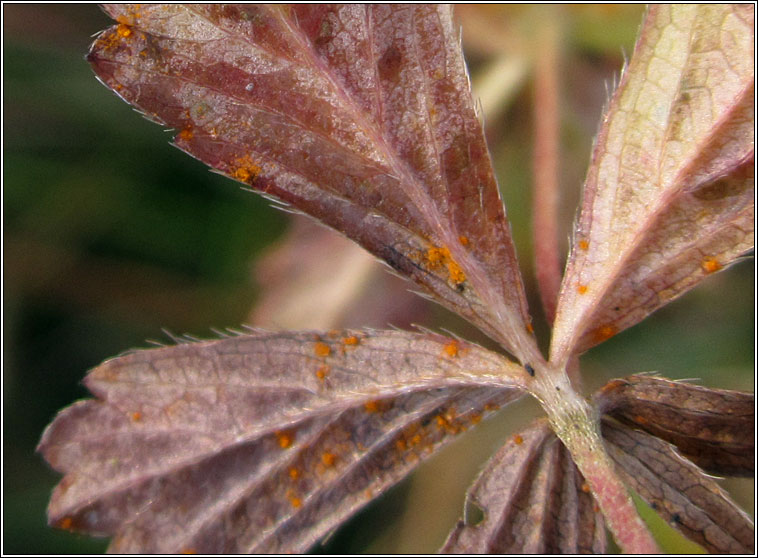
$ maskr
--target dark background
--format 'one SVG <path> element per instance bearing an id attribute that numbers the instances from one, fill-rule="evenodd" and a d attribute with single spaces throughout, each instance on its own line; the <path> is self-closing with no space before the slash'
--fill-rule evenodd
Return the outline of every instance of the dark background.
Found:
<path id="1" fill-rule="evenodd" d="M 147 346 L 146 339 L 167 339 L 161 330 L 209 336 L 212 329 L 242 324 L 260 292 L 250 273 L 257 256 L 286 230 L 286 215 L 168 145 L 171 136 L 145 120 L 97 82 L 84 59 L 92 35 L 111 23 L 95 5 L 4 5 L 3 238 L 3 553 L 99 553 L 107 543 L 46 527 L 45 506 L 58 477 L 33 451 L 43 430 L 58 410 L 87 394 L 79 382 L 89 368 L 129 348 Z M 754 382 L 754 265 L 751 259 L 705 281 L 699 288 L 588 354 L 582 361 L 588 390 L 611 378 L 634 372 L 656 370 L 670 378 L 700 378 L 703 385 L 752 391 Z M 621 45 L 630 53 L 641 16 L 640 6 L 616 9 L 586 6 L 566 11 L 566 40 L 561 79 L 565 86 L 562 123 L 568 227 L 603 102 L 605 82 L 622 66 Z M 450 451 L 421 471 L 435 482 L 409 480 L 339 533 L 326 548 L 336 552 L 365 548 L 378 552 L 429 552 L 435 547 L 420 547 L 414 525 L 422 525 L 438 545 L 462 508 L 453 506 L 441 520 L 431 516 L 446 492 L 454 491 L 460 503 L 472 474 L 450 475 Z M 531 94 L 528 75 L 500 115 L 487 121 L 489 138 L 536 316 L 528 223 Z M 524 8 L 492 7 L 483 19 L 510 25 L 518 44 L 518 27 L 533 24 L 535 15 Z M 472 442 L 484 459 L 513 426 L 507 411 Z M 753 512 L 753 481 L 728 482 L 739 502 Z M 492 55 L 484 45 L 467 45 L 473 78 Z M 453 466 L 453 471 L 476 471 L 477 465 Z M 535 412 L 524 403 L 518 416 Z"/>

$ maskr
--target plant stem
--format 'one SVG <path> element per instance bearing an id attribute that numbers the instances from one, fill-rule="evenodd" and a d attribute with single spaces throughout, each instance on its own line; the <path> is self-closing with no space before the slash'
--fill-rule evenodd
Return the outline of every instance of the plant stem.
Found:
<path id="1" fill-rule="evenodd" d="M 530 388 L 533 395 L 539 399 L 555 432 L 570 452 L 577 466 L 587 482 L 605 518 L 607 525 L 624 553 L 655 554 L 661 552 L 647 527 L 639 516 L 629 493 L 615 472 L 613 463 L 605 450 L 598 426 L 598 419 L 594 410 L 583 397 L 574 390 L 564 369 L 547 365 L 537 372 Z"/>
<path id="2" fill-rule="evenodd" d="M 546 12 L 536 40 L 534 99 L 533 115 L 534 119 L 533 190 L 533 229 L 536 277 L 547 322 L 553 324 L 561 278 L 561 270 L 558 243 L 558 179 L 559 157 L 559 96 L 558 63 L 559 24 L 554 18 L 554 11 Z"/>

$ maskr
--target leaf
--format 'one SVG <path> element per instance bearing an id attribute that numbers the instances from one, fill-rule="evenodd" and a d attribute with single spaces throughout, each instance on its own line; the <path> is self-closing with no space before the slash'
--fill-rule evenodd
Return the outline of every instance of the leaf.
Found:
<path id="1" fill-rule="evenodd" d="M 755 472 L 754 446 L 755 432 L 754 394 L 735 391 L 714 389 L 648 376 L 631 376 L 626 378 L 611 381 L 595 397 L 599 412 L 608 414 L 620 422 L 632 427 L 643 430 L 676 446 L 680 453 L 711 474 L 734 476 L 753 476 Z"/>
<path id="2" fill-rule="evenodd" d="M 95 535 L 116 534 L 109 550 L 120 553 L 235 552 L 304 552 L 346 517 L 401 478 L 436 449 L 495 408 L 520 397 L 526 373 L 519 366 L 474 345 L 431 334 L 347 330 L 321 334 L 311 332 L 257 333 L 224 339 L 135 352 L 107 361 L 89 374 L 85 384 L 99 399 L 82 401 L 62 411 L 46 431 L 38 448 L 53 467 L 66 474 L 52 496 L 48 512 L 50 524 Z"/>
<path id="3" fill-rule="evenodd" d="M 523 362 L 539 359 L 529 323 L 526 301 L 512 243 L 480 123 L 473 107 L 467 76 L 449 6 L 421 5 L 295 5 L 291 6 L 169 5 L 108 5 L 105 10 L 120 23 L 102 33 L 94 43 L 88 58 L 102 82 L 157 122 L 180 130 L 175 139 L 177 146 L 220 171 L 327 223 L 388 263 L 397 272 L 414 280 L 437 300 L 480 327 Z"/>
<path id="4" fill-rule="evenodd" d="M 465 519 L 458 522 L 442 549 L 443 553 L 482 554 L 548 554 L 603 553 L 606 547 L 605 527 L 602 516 L 569 453 L 544 420 L 539 420 L 535 425 L 511 438 L 486 465 L 485 469 L 468 491 L 466 509 L 479 509 L 485 517 L 477 523 Z"/>
<path id="5" fill-rule="evenodd" d="M 631 63 L 624 73 L 599 134 L 585 186 L 583 203 L 574 234 L 573 248 L 563 280 L 551 351 L 551 362 L 560 363 L 636 323 L 661 306 L 679 296 L 713 273 L 726 267 L 754 246 L 754 21 L 752 5 L 677 5 L 653 5 L 649 10 Z"/>
<path id="6" fill-rule="evenodd" d="M 609 453 L 619 467 L 619 474 L 648 504 L 687 537 L 714 553 L 731 553 L 752 554 L 754 550 L 754 528 L 752 520 L 732 501 L 713 479 L 703 474 L 701 470 L 678 454 L 673 446 L 646 433 L 630 429 L 605 418 L 602 422 L 602 433 L 608 445 Z"/>
<path id="7" fill-rule="evenodd" d="M 399 328 L 412 328 L 414 323 L 422 323 L 432 305 L 407 289 L 407 282 L 386 272 L 375 258 L 351 241 L 304 217 L 293 216 L 290 232 L 263 256 L 256 259 L 255 276 L 261 290 L 253 309 L 246 322 L 265 328 L 284 329 L 329 329 L 342 327 Z"/>

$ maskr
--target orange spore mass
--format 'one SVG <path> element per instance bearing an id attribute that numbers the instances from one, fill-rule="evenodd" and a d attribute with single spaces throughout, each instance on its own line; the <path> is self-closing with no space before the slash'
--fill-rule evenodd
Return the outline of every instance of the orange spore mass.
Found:
<path id="1" fill-rule="evenodd" d="M 287 497 L 290 504 L 293 508 L 300 508 L 302 505 L 302 500 L 293 493 L 294 492 L 289 491 L 287 494 Z"/>
<path id="2" fill-rule="evenodd" d="M 584 251 L 588 250 L 589 246 L 589 242 L 585 240 L 581 240 L 578 242 L 578 246 L 580 250 Z"/>
<path id="3" fill-rule="evenodd" d="M 612 325 L 605 325 L 600 327 L 595 330 L 594 335 L 596 341 L 603 341 L 608 339 L 613 336 L 617 333 L 617 329 Z"/>
<path id="4" fill-rule="evenodd" d="M 712 258 L 706 258 L 701 264 L 703 270 L 707 273 L 711 273 L 721 270 L 722 266 L 716 259 Z"/>
<path id="5" fill-rule="evenodd" d="M 458 285 L 466 281 L 466 276 L 461 267 L 453 260 L 449 248 L 445 247 L 441 248 L 434 246 L 427 250 L 424 257 L 429 270 L 438 270 L 443 267 L 447 270 L 448 276 L 450 281 Z"/>
<path id="6" fill-rule="evenodd" d="M 262 170 L 261 167 L 254 163 L 250 156 L 247 155 L 243 157 L 237 158 L 232 166 L 232 171 L 231 173 L 233 177 L 243 182 L 249 182 L 256 179 Z"/>
<path id="7" fill-rule="evenodd" d="M 332 467 L 335 463 L 336 459 L 336 455 L 332 453 L 328 452 L 324 452 L 321 457 L 321 460 L 325 467 Z"/>
<path id="8" fill-rule="evenodd" d="M 523 438 L 521 435 L 517 434 L 516 433 L 513 437 L 513 440 L 515 444 L 520 445 L 523 443 Z"/>
<path id="9" fill-rule="evenodd" d="M 577 288 L 577 292 L 581 295 L 585 294 L 586 293 L 588 289 L 587 285 L 578 285 Z"/>
<path id="10" fill-rule="evenodd" d="M 289 448 L 292 444 L 294 440 L 294 435 L 290 432 L 283 431 L 279 431 L 275 433 L 279 446 L 284 449 Z"/>
<path id="11" fill-rule="evenodd" d="M 316 355 L 320 357 L 325 357 L 330 355 L 331 351 L 330 346 L 325 343 L 319 341 L 315 343 L 314 350 Z"/>
<path id="12" fill-rule="evenodd" d="M 446 355 L 452 358 L 456 357 L 459 352 L 459 345 L 457 341 L 454 340 L 449 342 L 449 343 L 445 345 L 443 350 Z"/>
<path id="13" fill-rule="evenodd" d="M 328 374 L 330 370 L 328 366 L 324 365 L 322 365 L 317 369 L 316 373 L 316 377 L 320 380 L 324 380 Z"/>
<path id="14" fill-rule="evenodd" d="M 380 411 L 381 406 L 380 402 L 376 400 L 371 400 L 373 401 L 369 401 L 364 404 L 364 408 L 367 412 L 371 413 L 375 413 Z"/>
<path id="15" fill-rule="evenodd" d="M 133 33 L 132 28 L 127 25 L 123 23 L 122 23 L 118 25 L 117 29 L 117 33 L 120 37 L 125 38 L 126 38 L 130 37 Z"/>

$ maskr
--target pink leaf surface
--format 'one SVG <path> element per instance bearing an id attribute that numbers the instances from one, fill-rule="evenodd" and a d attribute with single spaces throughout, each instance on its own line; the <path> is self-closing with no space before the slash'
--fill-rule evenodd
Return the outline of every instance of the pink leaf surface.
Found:
<path id="1" fill-rule="evenodd" d="M 303 552 L 354 511 L 406 475 L 419 462 L 490 411 L 521 396 L 524 369 L 478 347 L 427 333 L 346 331 L 320 335 L 312 332 L 264 333 L 135 352 L 106 362 L 91 372 L 85 383 L 99 399 L 82 401 L 61 412 L 45 433 L 39 448 L 49 462 L 66 476 L 54 493 L 49 509 L 50 522 L 73 530 L 113 536 L 112 552 Z"/>
<path id="2" fill-rule="evenodd" d="M 680 453 L 711 474 L 738 476 L 753 476 L 755 471 L 755 394 L 735 391 L 714 389 L 648 376 L 631 376 L 610 382 L 595 397 L 600 412 L 611 416 L 620 422 L 652 434 L 675 445 Z"/>
<path id="3" fill-rule="evenodd" d="M 754 246 L 754 6 L 723 4 L 719 5 L 655 5 L 649 9 L 635 53 L 612 100 L 598 138 L 585 186 L 583 204 L 574 235 L 574 245 L 562 284 L 551 349 L 551 361 L 564 364 L 572 354 L 579 353 L 643 319 L 648 314 L 689 289 L 714 272 L 724 268 Z"/>
<path id="4" fill-rule="evenodd" d="M 468 492 L 467 506 L 480 508 L 485 517 L 475 524 L 468 518 L 458 522 L 442 549 L 445 553 L 482 554 L 509 554 L 513 553 L 546 554 L 603 553 L 606 547 L 605 527 L 602 516 L 569 454 L 545 421 L 541 420 L 527 430 L 513 436 L 490 461 Z"/>
<path id="5" fill-rule="evenodd" d="M 350 237 L 405 276 L 410 277 L 443 304 L 470 320 L 525 363 L 539 357 L 530 331 L 525 296 L 508 227 L 479 120 L 474 110 L 467 76 L 449 6 L 421 5 L 296 5 L 292 7 L 208 5 L 110 5 L 105 9 L 121 24 L 104 32 L 94 43 L 88 58 L 102 81 L 153 120 L 180 130 L 175 139 L 177 146 L 216 169 L 321 220 Z"/>
<path id="6" fill-rule="evenodd" d="M 643 499 L 676 528 L 690 539 L 714 553 L 735 553 L 750 554 L 754 552 L 754 522 L 728 496 L 711 477 L 703 474 L 701 470 L 679 454 L 672 445 L 649 434 L 622 426 L 609 419 L 604 419 L 602 425 L 603 435 L 608 445 L 609 453 L 619 467 L 619 472 L 626 483 L 637 491 Z"/>

